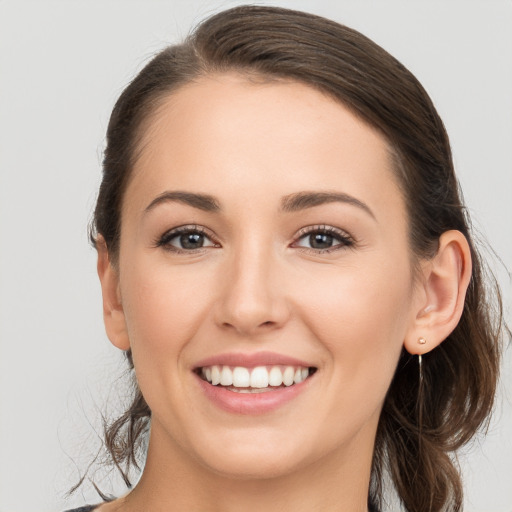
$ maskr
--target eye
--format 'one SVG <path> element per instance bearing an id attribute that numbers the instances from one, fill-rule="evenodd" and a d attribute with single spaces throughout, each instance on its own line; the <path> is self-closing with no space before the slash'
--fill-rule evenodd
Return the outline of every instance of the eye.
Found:
<path id="1" fill-rule="evenodd" d="M 311 250 L 315 252 L 329 252 L 351 246 L 354 244 L 353 239 L 347 234 L 336 228 L 328 226 L 312 226 L 301 230 L 298 239 L 294 244 L 295 247 L 300 247 Z"/>
<path id="2" fill-rule="evenodd" d="M 220 245 L 211 240 L 211 235 L 206 234 L 205 229 L 199 226 L 180 226 L 182 227 L 175 228 L 163 234 L 156 242 L 156 246 L 165 248 L 167 250 L 177 252 L 189 252 L 208 247 L 218 247 Z"/>

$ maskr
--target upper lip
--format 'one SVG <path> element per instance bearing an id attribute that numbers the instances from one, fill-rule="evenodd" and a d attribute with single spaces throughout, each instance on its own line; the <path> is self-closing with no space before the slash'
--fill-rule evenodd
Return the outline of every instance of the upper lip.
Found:
<path id="1" fill-rule="evenodd" d="M 195 369 L 217 365 L 237 366 L 251 368 L 259 366 L 270 366 L 277 365 L 310 367 L 315 366 L 307 362 L 287 355 L 266 351 L 252 353 L 224 353 L 208 357 L 200 361 L 195 365 Z"/>

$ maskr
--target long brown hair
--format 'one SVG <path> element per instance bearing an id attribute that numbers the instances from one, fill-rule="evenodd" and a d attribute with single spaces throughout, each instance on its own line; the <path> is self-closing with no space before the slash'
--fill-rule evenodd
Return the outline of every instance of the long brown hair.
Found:
<path id="1" fill-rule="evenodd" d="M 123 195 L 139 150 L 144 127 L 159 103 L 180 86 L 207 74 L 231 71 L 267 79 L 281 79 L 301 82 L 324 92 L 351 109 L 353 113 L 381 132 L 394 152 L 396 173 L 408 208 L 411 253 L 418 259 L 432 257 L 442 232 L 453 229 L 465 234 L 471 249 L 473 271 L 461 320 L 451 335 L 439 347 L 423 357 L 423 379 L 420 383 L 417 359 L 403 351 L 381 413 L 375 445 L 369 503 L 381 504 L 383 475 L 389 474 L 405 510 L 413 512 L 459 511 L 462 506 L 462 485 L 459 472 L 450 455 L 470 439 L 488 418 L 492 408 L 499 365 L 499 344 L 502 322 L 500 292 L 487 293 L 481 260 L 472 240 L 468 215 L 463 205 L 454 171 L 449 140 L 442 122 L 425 90 L 408 70 L 379 46 L 355 30 L 315 15 L 273 7 L 241 6 L 219 13 L 203 21 L 183 43 L 166 48 L 150 61 L 122 93 L 113 110 L 108 128 L 102 180 L 91 231 L 92 244 L 102 235 L 114 264 L 118 253 Z M 106 426 L 105 445 L 114 464 L 126 475 L 144 454 L 139 445 L 148 430 L 151 413 L 136 383 L 132 404 L 120 418 Z M 133 362 L 129 350 L 126 357 L 133 372 Z"/>

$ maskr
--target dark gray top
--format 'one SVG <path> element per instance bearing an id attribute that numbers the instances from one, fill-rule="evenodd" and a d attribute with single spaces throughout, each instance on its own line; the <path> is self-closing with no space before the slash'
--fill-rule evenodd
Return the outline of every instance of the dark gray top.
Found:
<path id="1" fill-rule="evenodd" d="M 92 511 L 100 505 L 98 504 L 96 505 L 91 505 L 65 511 L 63 512 L 88 512 Z M 369 511 L 372 512 L 377 512 L 379 511 L 370 504 L 369 507 Z"/>
<path id="2" fill-rule="evenodd" d="M 80 507 L 75 509 L 71 509 L 63 512 L 89 512 L 93 510 L 99 506 L 99 504 L 97 505 L 91 505 Z"/>

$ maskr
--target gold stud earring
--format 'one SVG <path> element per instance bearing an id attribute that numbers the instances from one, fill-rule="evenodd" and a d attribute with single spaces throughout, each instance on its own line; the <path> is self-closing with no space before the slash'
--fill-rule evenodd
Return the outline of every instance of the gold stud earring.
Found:
<path id="1" fill-rule="evenodd" d="M 423 381 L 423 377 L 422 358 L 422 354 L 418 354 L 418 358 L 420 383 L 424 382 Z M 424 345 L 428 342 L 427 341 L 424 337 L 420 337 L 419 339 L 418 337 L 418 344 L 423 345 Z"/>

